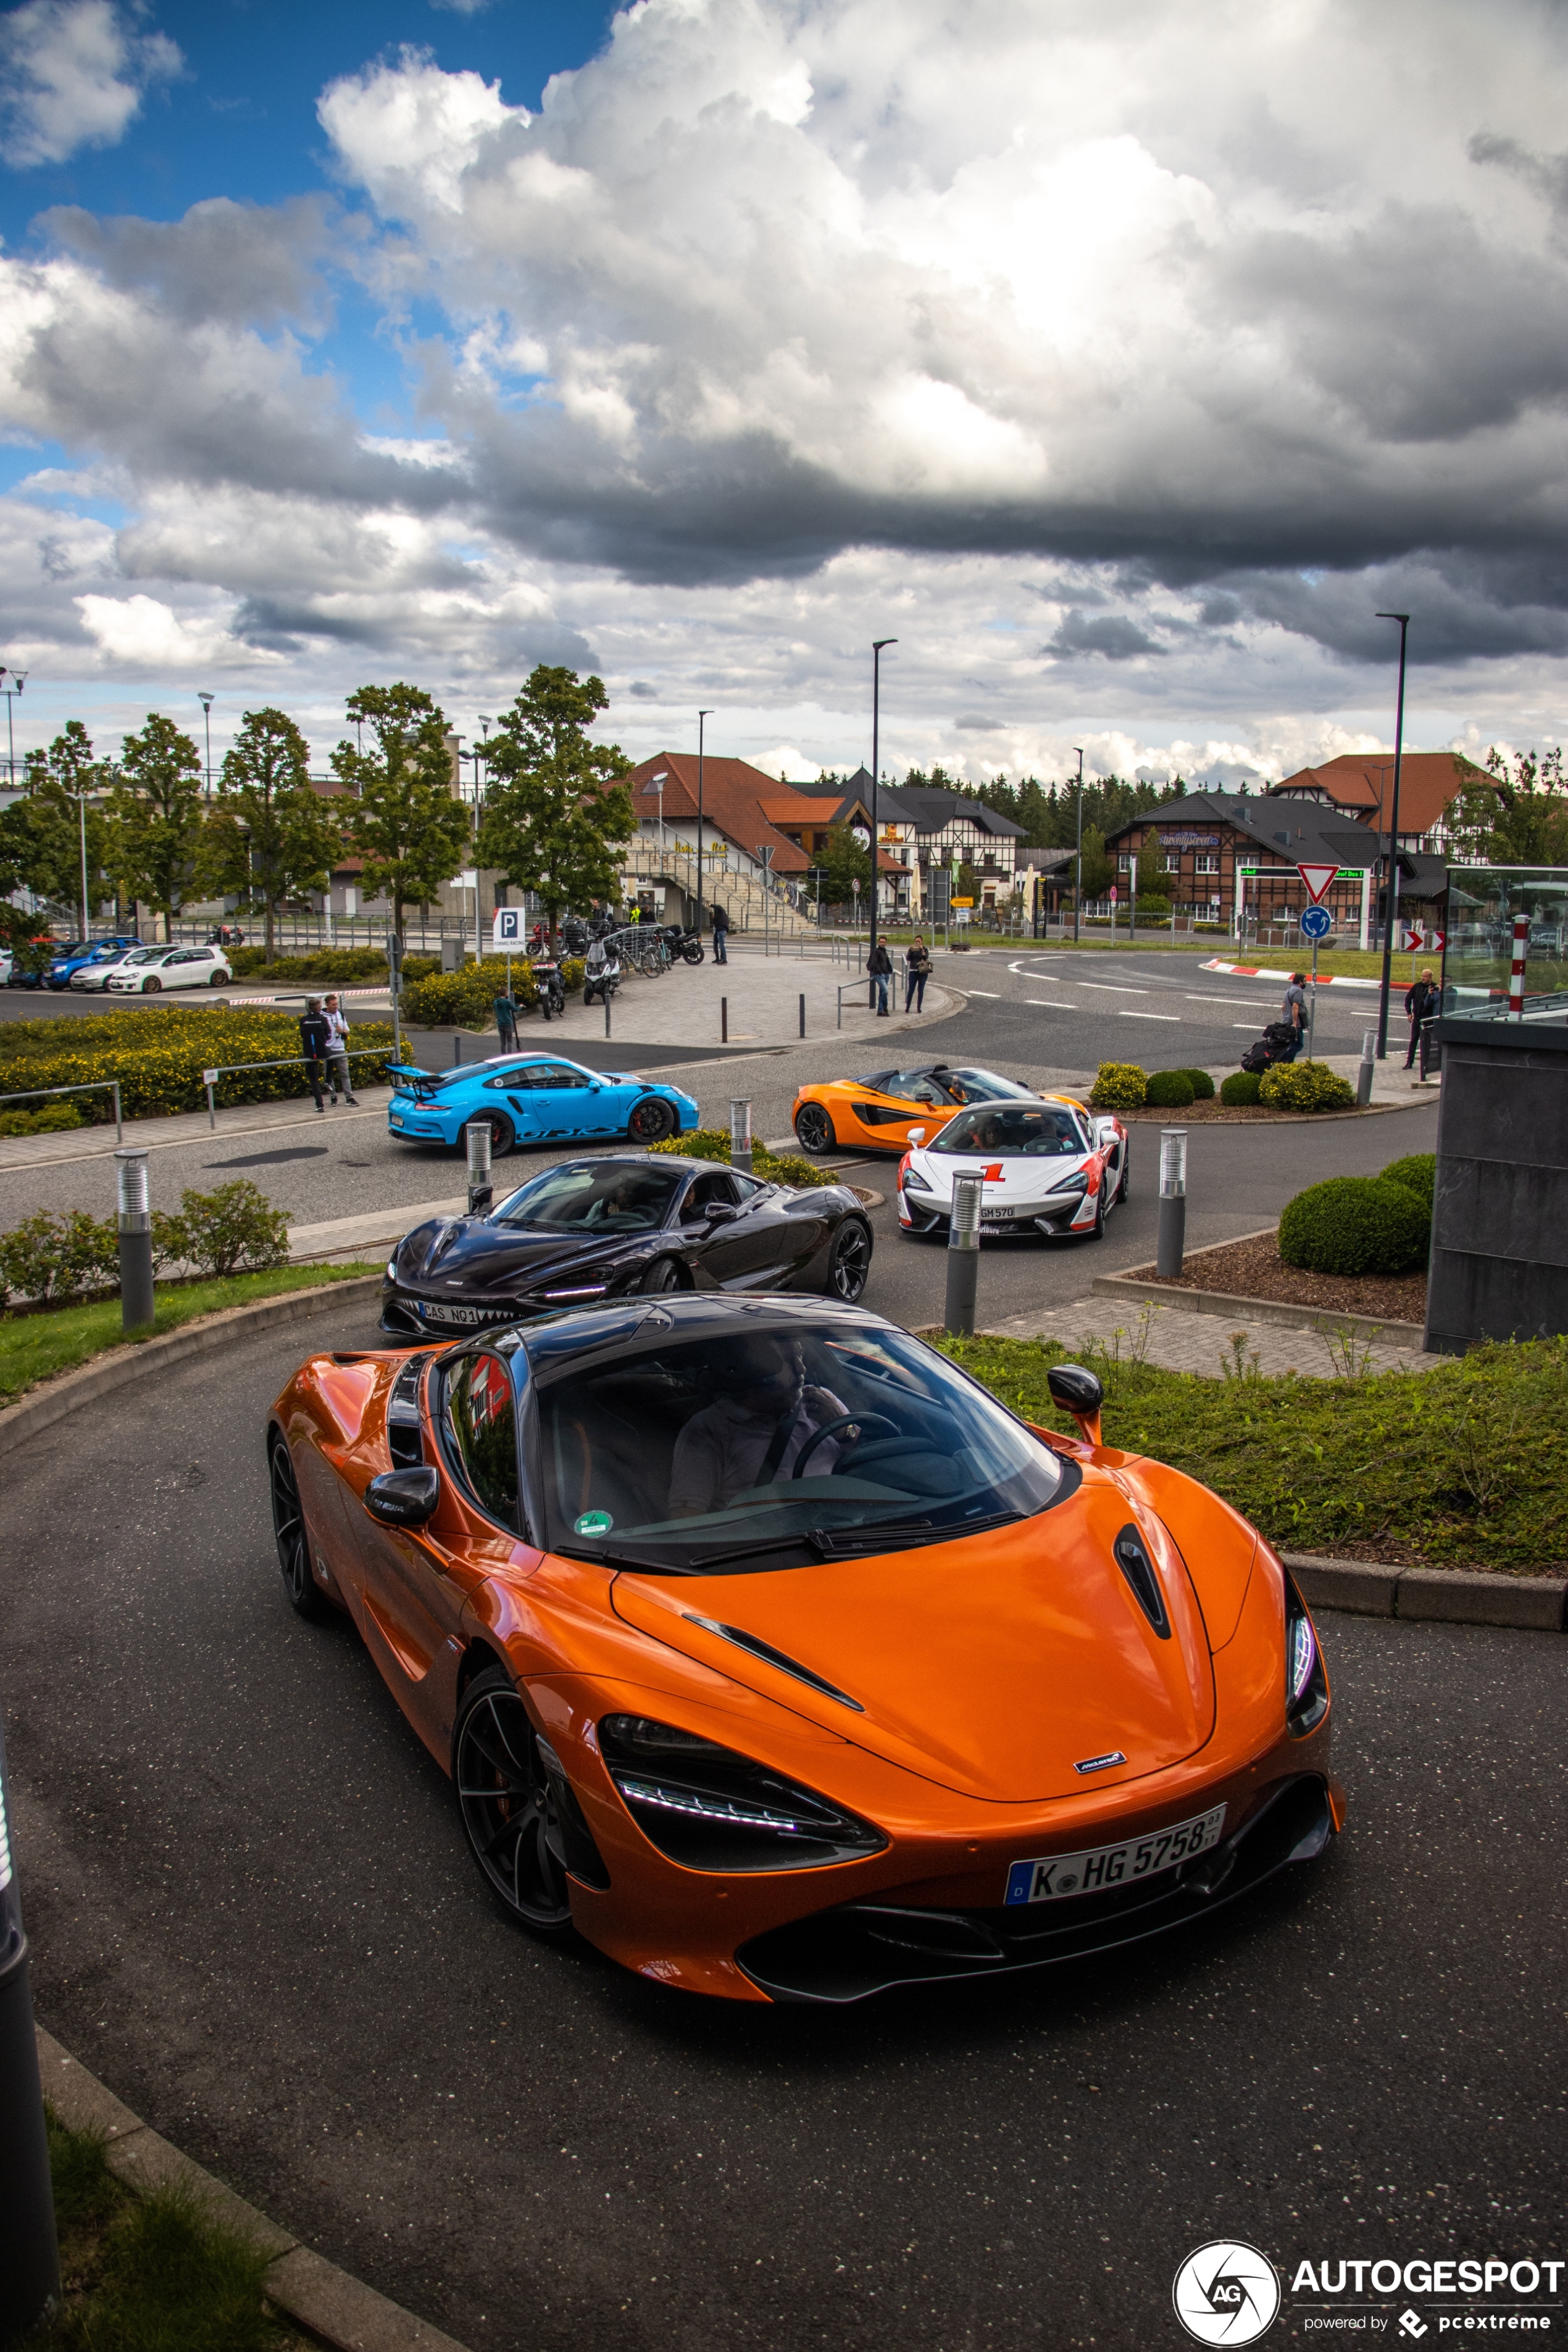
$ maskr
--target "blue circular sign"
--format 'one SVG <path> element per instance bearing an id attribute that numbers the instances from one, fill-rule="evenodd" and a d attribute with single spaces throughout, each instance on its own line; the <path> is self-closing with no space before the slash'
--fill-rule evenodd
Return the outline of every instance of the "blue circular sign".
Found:
<path id="1" fill-rule="evenodd" d="M 1326 907 L 1313 905 L 1303 909 L 1300 918 L 1300 926 L 1302 933 L 1309 940 L 1319 940 L 1328 936 L 1333 929 L 1333 918 Z"/>

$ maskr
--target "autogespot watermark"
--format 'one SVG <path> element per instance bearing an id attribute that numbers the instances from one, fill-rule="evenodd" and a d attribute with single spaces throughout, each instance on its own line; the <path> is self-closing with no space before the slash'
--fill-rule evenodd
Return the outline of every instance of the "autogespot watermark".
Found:
<path id="1" fill-rule="evenodd" d="M 1256 2343 L 1283 2316 L 1293 2335 L 1349 2334 L 1387 2335 L 1405 2347 L 1431 2336 L 1487 2334 L 1548 2334 L 1564 2327 L 1561 2285 L 1568 2261 L 1496 2257 L 1309 2259 L 1299 2261 L 1285 2290 L 1270 2257 L 1245 2242 L 1224 2239 L 1208 2242 L 1187 2256 L 1176 2273 L 1172 2293 L 1175 2314 L 1186 2334 L 1204 2345 L 1242 2347 Z"/>

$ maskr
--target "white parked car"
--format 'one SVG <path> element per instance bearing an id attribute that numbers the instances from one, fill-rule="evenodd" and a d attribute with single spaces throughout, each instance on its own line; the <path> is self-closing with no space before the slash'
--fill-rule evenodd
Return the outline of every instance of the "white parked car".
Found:
<path id="1" fill-rule="evenodd" d="M 1130 1153 L 1127 1129 L 1116 1118 L 1098 1116 L 1075 1097 L 1051 1094 L 1032 1102 L 994 1102 L 963 1108 L 925 1139 L 925 1130 L 911 1130 L 910 1150 L 899 1166 L 898 1213 L 900 1228 L 910 1234 L 945 1230 L 950 1223 L 954 1177 L 961 1172 L 982 1175 L 982 1234 L 1100 1236 L 1108 1211 L 1126 1199 L 1130 1181 Z"/>
<path id="2" fill-rule="evenodd" d="M 164 990 L 223 985 L 232 980 L 232 969 L 217 947 L 205 946 L 144 949 L 134 951 L 125 961 L 108 968 L 107 993 L 155 993 Z"/>
<path id="3" fill-rule="evenodd" d="M 0 946 L 0 985 L 9 985 L 14 969 L 14 951 L 7 946 Z"/>
<path id="4" fill-rule="evenodd" d="M 133 944 L 100 961 L 82 964 L 70 977 L 68 987 L 74 992 L 106 992 L 110 973 L 132 963 L 141 963 L 167 951 L 158 948 Z"/>

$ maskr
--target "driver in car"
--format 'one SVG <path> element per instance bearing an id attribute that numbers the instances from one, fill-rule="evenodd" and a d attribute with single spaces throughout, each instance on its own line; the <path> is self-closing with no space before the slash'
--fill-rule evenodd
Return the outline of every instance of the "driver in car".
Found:
<path id="1" fill-rule="evenodd" d="M 816 1432 L 845 1417 L 847 1408 L 832 1391 L 807 1382 L 801 1346 L 785 1335 L 756 1335 L 719 1343 L 710 1352 L 707 1370 L 714 1386 L 725 1391 L 687 1421 L 674 1446 L 668 1509 L 671 1517 L 689 1517 L 721 1509 L 749 1490 L 787 1480 Z M 806 1475 L 828 1475 L 854 1433 L 847 1430 L 813 1448 Z"/>
<path id="2" fill-rule="evenodd" d="M 660 1223 L 671 1187 L 662 1176 L 651 1176 L 636 1170 L 628 1170 L 622 1177 L 605 1185 L 588 1208 L 582 1222 L 595 1226 L 616 1220 L 628 1220 L 644 1226 Z"/>

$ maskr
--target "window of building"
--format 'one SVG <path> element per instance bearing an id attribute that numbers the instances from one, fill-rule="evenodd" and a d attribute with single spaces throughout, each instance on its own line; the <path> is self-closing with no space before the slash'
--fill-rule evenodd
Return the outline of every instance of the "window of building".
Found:
<path id="1" fill-rule="evenodd" d="M 1218 854 L 1215 852 L 1199 852 L 1195 854 L 1194 869 L 1198 874 L 1217 875 L 1220 869 Z"/>

